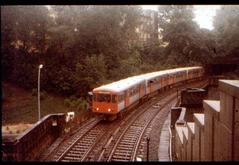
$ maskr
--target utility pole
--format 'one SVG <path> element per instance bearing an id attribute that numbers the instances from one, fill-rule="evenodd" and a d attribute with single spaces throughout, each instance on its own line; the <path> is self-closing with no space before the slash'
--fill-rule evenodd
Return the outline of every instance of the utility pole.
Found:
<path id="1" fill-rule="evenodd" d="M 40 71 L 42 67 L 43 69 L 43 65 L 41 64 L 39 65 L 38 76 L 38 115 L 39 113 L 38 118 L 39 118 L 38 120 L 39 122 L 41 117 L 40 110 Z"/>
<path id="2" fill-rule="evenodd" d="M 149 161 L 149 143 L 150 139 L 151 138 L 147 137 L 147 161 Z"/>

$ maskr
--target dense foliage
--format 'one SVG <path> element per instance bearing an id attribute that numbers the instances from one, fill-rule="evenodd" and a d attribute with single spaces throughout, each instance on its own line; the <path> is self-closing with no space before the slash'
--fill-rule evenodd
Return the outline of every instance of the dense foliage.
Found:
<path id="1" fill-rule="evenodd" d="M 138 6 L 75 6 L 53 6 L 49 9 L 45 6 L 5 6 L 1 7 L 1 30 L 2 72 L 3 78 L 26 88 L 32 89 L 37 87 L 38 65 L 43 64 L 43 68 L 41 71 L 41 88 L 45 90 L 67 95 L 83 96 L 94 87 L 126 77 L 159 69 L 202 64 L 206 64 L 216 56 L 222 55 L 235 54 L 238 52 L 239 35 L 238 31 L 239 27 L 239 17 L 238 6 L 227 6 L 218 11 L 215 20 L 215 30 L 211 31 L 204 29 L 200 29 L 196 22 L 193 21 L 193 11 L 191 6 L 163 6 L 158 9 L 158 25 L 161 30 L 162 40 L 156 41 L 152 41 L 147 45 L 141 45 L 136 29 L 141 23 L 142 9 Z"/>
<path id="2" fill-rule="evenodd" d="M 193 64 L 197 65 L 206 63 L 211 58 L 212 54 L 213 43 L 213 39 L 208 30 L 204 29 L 200 29 L 196 22 L 193 21 L 194 15 L 192 5 L 188 6 L 163 6 L 159 8 L 161 26 L 162 30 L 163 40 L 164 41 L 169 43 L 165 50 L 165 56 L 164 60 L 167 64 L 171 65 L 173 64 L 177 66 L 179 65 L 186 66 L 189 64 Z"/>
<path id="3" fill-rule="evenodd" d="M 218 10 L 214 20 L 215 29 L 216 41 L 217 43 L 216 52 L 218 56 L 235 56 L 239 57 L 239 6 L 237 5 L 233 6 L 233 5 L 222 6 L 221 10 Z"/>

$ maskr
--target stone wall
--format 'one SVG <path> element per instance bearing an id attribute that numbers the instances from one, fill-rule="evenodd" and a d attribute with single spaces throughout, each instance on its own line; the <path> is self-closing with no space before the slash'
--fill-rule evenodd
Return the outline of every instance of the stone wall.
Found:
<path id="1" fill-rule="evenodd" d="M 4 138 L 5 139 L 2 143 L 2 150 L 3 156 L 2 160 L 7 161 L 18 161 L 35 160 L 39 155 L 42 151 L 54 142 L 54 140 L 62 134 L 64 133 L 65 121 L 65 114 L 51 114 L 53 115 L 48 115 L 46 116 L 40 121 L 35 124 L 30 128 L 14 139 L 10 139 Z"/>

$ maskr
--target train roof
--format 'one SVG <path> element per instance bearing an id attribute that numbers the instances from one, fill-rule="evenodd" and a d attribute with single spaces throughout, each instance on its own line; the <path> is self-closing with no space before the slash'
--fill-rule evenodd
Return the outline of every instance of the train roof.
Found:
<path id="1" fill-rule="evenodd" d="M 106 92 L 121 92 L 137 84 L 139 84 L 145 81 L 147 81 L 155 78 L 161 75 L 166 75 L 171 73 L 175 73 L 175 72 L 191 70 L 196 69 L 203 68 L 201 67 L 186 67 L 182 68 L 178 68 L 166 70 L 159 71 L 147 73 L 136 76 L 129 77 L 125 79 L 120 80 L 109 84 L 103 85 L 94 89 L 93 88 L 93 92 L 97 92 L 95 91 L 101 92 L 99 91 Z"/>
<path id="2" fill-rule="evenodd" d="M 202 68 L 203 67 L 186 67 L 182 68 L 178 68 L 166 70 L 159 71 L 153 72 L 148 73 L 137 76 L 134 77 L 141 77 L 145 79 L 145 80 L 149 80 L 162 75 L 166 75 L 171 73 L 175 73 L 177 72 L 190 70 Z"/>
<path id="3" fill-rule="evenodd" d="M 137 84 L 141 84 L 139 83 L 143 82 L 143 79 L 132 77 L 128 77 L 130 78 L 123 79 L 106 85 L 101 86 L 97 88 L 93 89 L 93 92 L 98 91 L 104 91 L 117 92 L 121 92 Z"/>

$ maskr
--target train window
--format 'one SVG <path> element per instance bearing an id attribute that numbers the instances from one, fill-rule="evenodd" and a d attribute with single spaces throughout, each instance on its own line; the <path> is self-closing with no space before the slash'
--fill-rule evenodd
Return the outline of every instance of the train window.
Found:
<path id="1" fill-rule="evenodd" d="M 123 100 L 124 96 L 123 94 L 121 95 L 119 95 L 118 98 L 118 102 L 121 102 Z"/>
<path id="2" fill-rule="evenodd" d="M 130 88 L 129 96 L 132 96 L 138 93 L 139 91 L 139 86 L 135 87 L 131 89 Z"/>
<path id="3" fill-rule="evenodd" d="M 98 94 L 97 99 L 97 101 L 102 102 L 111 102 L 111 95 L 109 94 Z"/>
<path id="4" fill-rule="evenodd" d="M 120 102 L 121 100 L 121 95 L 118 95 L 117 99 L 118 97 L 117 101 Z"/>
<path id="5" fill-rule="evenodd" d="M 122 95 L 119 95 L 118 98 L 118 102 L 121 102 L 122 100 Z"/>
<path id="6" fill-rule="evenodd" d="M 116 103 L 116 95 L 112 95 L 112 102 L 115 103 Z"/>
<path id="7" fill-rule="evenodd" d="M 133 90 L 129 89 L 128 94 L 128 96 L 131 96 L 132 95 L 132 91 Z"/>
<path id="8" fill-rule="evenodd" d="M 133 89 L 130 89 L 129 96 L 132 96 L 133 94 Z"/>

